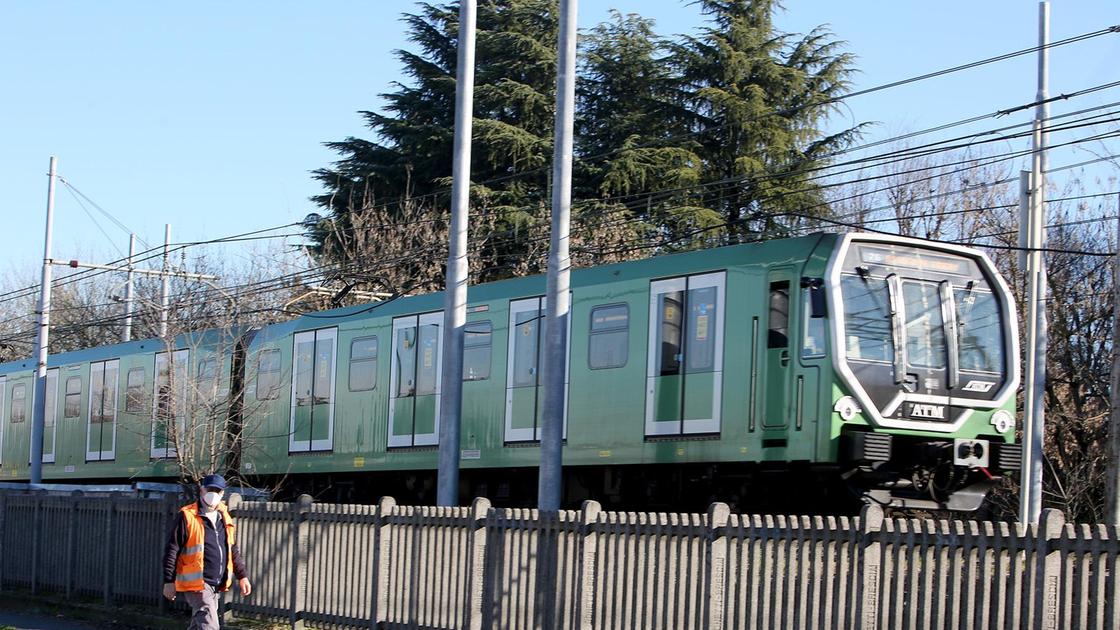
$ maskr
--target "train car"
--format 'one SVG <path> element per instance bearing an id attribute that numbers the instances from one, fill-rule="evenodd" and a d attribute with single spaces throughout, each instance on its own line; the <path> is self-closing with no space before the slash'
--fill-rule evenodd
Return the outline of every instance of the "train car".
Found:
<path id="1" fill-rule="evenodd" d="M 565 502 L 594 497 L 610 505 L 683 506 L 721 499 L 746 509 L 776 498 L 783 507 L 855 494 L 894 506 L 973 510 L 1004 472 L 1019 470 L 1020 448 L 1015 442 L 1015 392 L 1018 386 L 1017 332 L 1010 292 L 988 258 L 978 251 L 941 243 L 865 234 L 818 234 L 805 237 L 731 246 L 573 271 L 564 434 Z M 228 360 L 231 381 L 244 381 L 231 408 L 239 439 L 235 464 L 242 475 L 349 501 L 391 494 L 420 501 L 433 500 L 441 408 L 442 292 L 314 313 L 246 334 Z M 463 496 L 484 495 L 510 503 L 531 503 L 535 495 L 541 416 L 540 366 L 545 327 L 545 279 L 539 275 L 470 287 L 464 363 L 461 464 Z M 132 474 L 159 476 L 152 463 Z"/>
<path id="2" fill-rule="evenodd" d="M 170 346 L 160 340 L 141 340 L 49 356 L 47 368 L 42 461 L 44 482 L 73 483 L 175 478 L 181 473 L 177 460 L 179 449 L 207 450 L 210 440 L 223 440 L 228 430 L 229 396 L 233 377 L 234 348 L 241 335 L 220 331 L 206 331 L 177 337 Z M 34 399 L 34 359 L 0 364 L 0 407 L 4 425 L 0 437 L 0 480 L 24 480 L 29 479 L 32 406 Z M 178 432 L 178 440 L 168 428 L 175 425 L 193 430 Z"/>
<path id="3" fill-rule="evenodd" d="M 1016 328 L 1010 294 L 989 260 L 980 253 L 948 245 L 892 237 L 822 234 L 808 237 L 721 248 L 575 271 L 572 278 L 564 457 L 568 502 L 591 496 L 629 505 L 722 497 L 749 504 L 753 493 L 775 490 L 782 496 L 840 478 L 886 504 L 974 509 L 1001 472 L 1018 470 L 1020 455 L 1015 443 L 1014 394 L 1018 384 Z M 438 293 L 313 314 L 261 330 L 249 346 L 244 435 L 247 452 L 242 472 L 305 479 L 305 489 L 403 485 L 402 494 L 431 487 L 438 447 L 443 295 Z M 544 323 L 543 276 L 476 285 L 469 293 L 464 372 L 461 464 L 467 493 L 534 497 L 541 420 L 539 372 Z"/>

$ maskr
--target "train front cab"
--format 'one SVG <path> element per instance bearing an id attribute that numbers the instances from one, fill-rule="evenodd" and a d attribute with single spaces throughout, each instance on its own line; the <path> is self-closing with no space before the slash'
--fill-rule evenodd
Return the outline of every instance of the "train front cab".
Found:
<path id="1" fill-rule="evenodd" d="M 974 511 L 1003 473 L 1019 470 L 1022 447 L 1015 443 L 1014 394 L 1018 386 L 1017 327 L 1010 292 L 989 259 L 981 253 L 956 246 L 892 237 L 846 235 L 840 239 L 830 261 L 826 283 L 832 333 L 832 356 L 836 379 L 832 426 L 839 461 L 849 479 L 866 490 L 870 498 L 892 506 Z"/>

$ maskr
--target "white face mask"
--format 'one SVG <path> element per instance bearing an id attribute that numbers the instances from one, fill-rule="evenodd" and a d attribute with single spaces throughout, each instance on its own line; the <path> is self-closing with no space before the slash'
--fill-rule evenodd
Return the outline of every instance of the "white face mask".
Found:
<path id="1" fill-rule="evenodd" d="M 210 508 L 215 508 L 218 504 L 221 498 L 221 492 L 211 492 L 205 492 L 202 497 L 205 505 Z"/>

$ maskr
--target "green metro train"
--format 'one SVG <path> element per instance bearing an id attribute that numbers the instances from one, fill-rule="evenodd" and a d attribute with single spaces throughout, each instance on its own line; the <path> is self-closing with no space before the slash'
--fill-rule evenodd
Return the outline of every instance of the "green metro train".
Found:
<path id="1" fill-rule="evenodd" d="M 1003 474 L 1020 469 L 1021 445 L 1016 443 L 1017 329 L 1010 291 L 988 258 L 978 251 L 947 244 L 880 235 L 823 233 L 804 237 L 724 247 L 579 270 L 572 274 L 563 458 L 566 504 L 592 497 L 611 505 L 685 506 L 722 498 L 745 508 L 768 497 L 798 503 L 853 491 L 862 498 L 899 506 L 973 510 Z M 48 362 L 43 478 L 58 483 L 174 479 L 179 450 L 227 452 L 226 466 L 246 478 L 353 500 L 387 494 L 418 501 L 431 500 L 438 451 L 443 294 L 434 293 L 315 313 L 247 332 L 211 331 L 180 336 L 171 344 L 152 339 L 53 355 Z M 536 276 L 477 285 L 469 290 L 462 396 L 462 495 L 484 495 L 513 504 L 535 497 L 542 396 L 539 375 L 544 334 L 545 278 Z M 0 364 L 0 480 L 28 479 L 34 363 L 29 360 Z"/>

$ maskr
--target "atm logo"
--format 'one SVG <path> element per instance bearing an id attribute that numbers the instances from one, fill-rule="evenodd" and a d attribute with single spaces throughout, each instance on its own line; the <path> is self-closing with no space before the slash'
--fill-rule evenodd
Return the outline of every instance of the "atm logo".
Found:
<path id="1" fill-rule="evenodd" d="M 912 404 L 910 410 L 910 417 L 917 418 L 944 420 L 945 416 L 945 407 L 940 405 L 926 404 Z"/>
<path id="2" fill-rule="evenodd" d="M 967 392 L 985 393 L 991 390 L 995 383 L 983 381 L 973 380 L 967 383 L 962 389 Z"/>

